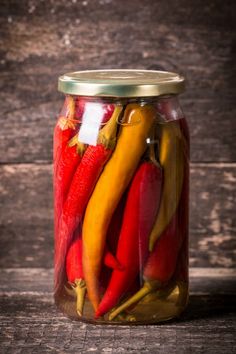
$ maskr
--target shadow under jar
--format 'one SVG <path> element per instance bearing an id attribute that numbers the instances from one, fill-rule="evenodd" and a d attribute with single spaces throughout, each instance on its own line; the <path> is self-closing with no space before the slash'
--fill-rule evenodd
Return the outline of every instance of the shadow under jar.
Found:
<path id="1" fill-rule="evenodd" d="M 189 133 L 186 121 L 178 100 L 178 94 L 184 90 L 184 78 L 175 73 L 143 70 L 101 70 L 99 71 L 84 71 L 65 74 L 59 78 L 59 90 L 65 94 L 65 100 L 54 131 L 54 212 L 55 234 L 55 272 L 54 297 L 57 305 L 68 317 L 95 323 L 136 324 L 150 324 L 168 320 L 180 315 L 186 306 L 188 298 L 188 224 L 189 180 Z"/>

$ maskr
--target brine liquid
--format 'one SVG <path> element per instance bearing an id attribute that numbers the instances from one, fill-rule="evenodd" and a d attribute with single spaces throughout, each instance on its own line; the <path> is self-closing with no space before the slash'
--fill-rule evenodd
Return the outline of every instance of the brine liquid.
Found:
<path id="1" fill-rule="evenodd" d="M 79 317 L 76 311 L 76 296 L 72 289 L 66 285 L 64 291 L 61 292 L 60 295 L 55 297 L 55 301 L 59 309 L 67 316 L 75 320 L 83 320 L 91 323 L 122 324 L 145 324 L 156 323 L 173 319 L 179 316 L 183 312 L 187 305 L 188 299 L 188 283 L 181 281 L 173 281 L 172 283 L 161 290 L 153 292 L 145 297 L 136 305 L 117 316 L 113 321 L 109 321 L 108 314 L 104 315 L 101 319 L 94 320 L 94 311 L 88 299 L 85 300 L 83 316 Z"/>

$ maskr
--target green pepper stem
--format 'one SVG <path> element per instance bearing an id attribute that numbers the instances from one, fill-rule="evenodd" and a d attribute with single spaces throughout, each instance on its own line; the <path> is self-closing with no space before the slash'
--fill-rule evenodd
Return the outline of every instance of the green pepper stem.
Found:
<path id="1" fill-rule="evenodd" d="M 118 118 L 123 109 L 124 108 L 120 105 L 117 105 L 115 108 L 113 113 L 111 117 L 107 123 L 101 130 L 99 134 L 98 141 L 98 143 L 103 144 L 106 148 L 110 148 L 113 149 L 115 145 L 116 141 L 117 124 Z"/>
<path id="2" fill-rule="evenodd" d="M 155 165 L 159 168 L 160 168 L 160 165 L 156 157 L 156 153 L 155 148 L 158 143 L 158 140 L 156 139 L 154 131 L 153 130 L 149 139 L 148 149 L 147 154 L 148 159 Z M 154 128 L 155 130 L 155 127 Z"/>
<path id="3" fill-rule="evenodd" d="M 127 322 L 134 322 L 136 321 L 136 317 L 134 315 L 123 313 L 122 313 L 118 315 L 117 318 L 118 321 L 122 322 L 126 321 Z"/>
<path id="4" fill-rule="evenodd" d="M 112 320 L 123 311 L 127 309 L 127 308 L 141 300 L 141 299 L 152 291 L 154 290 L 150 285 L 149 283 L 145 282 L 142 288 L 130 298 L 120 306 L 115 309 L 115 310 L 111 312 L 109 316 L 109 320 Z"/>
<path id="5" fill-rule="evenodd" d="M 154 143 L 151 142 L 149 145 L 148 154 L 149 160 L 156 166 L 160 168 L 160 165 L 156 158 L 156 156 L 154 147 Z"/>
<path id="6" fill-rule="evenodd" d="M 73 289 L 72 284 L 69 282 L 68 281 L 69 287 L 66 285 L 64 285 L 64 289 L 66 292 L 66 294 L 72 297 L 75 297 L 75 293 Z"/>
<path id="7" fill-rule="evenodd" d="M 71 120 L 68 118 L 66 118 L 62 116 L 60 117 L 59 117 L 58 121 L 58 125 L 62 131 L 63 130 L 70 129 L 75 130 L 75 123 Z"/>
<path id="8" fill-rule="evenodd" d="M 76 310 L 79 316 L 82 316 L 83 314 L 83 310 L 85 298 L 86 293 L 87 289 L 86 288 L 86 284 L 84 280 L 82 279 L 76 279 L 73 286 L 72 286 L 76 294 L 77 298 L 76 306 Z"/>
<path id="9" fill-rule="evenodd" d="M 79 142 L 77 133 L 74 137 L 72 137 L 68 143 L 68 146 L 71 147 L 75 146 L 76 144 L 76 150 L 79 155 L 82 156 L 86 148 L 86 145 L 80 142 Z"/>
<path id="10" fill-rule="evenodd" d="M 67 100 L 69 110 L 68 111 L 68 117 L 69 119 L 73 119 L 74 118 L 75 110 L 75 101 L 74 97 L 70 96 L 67 96 L 67 98 L 68 102 Z"/>

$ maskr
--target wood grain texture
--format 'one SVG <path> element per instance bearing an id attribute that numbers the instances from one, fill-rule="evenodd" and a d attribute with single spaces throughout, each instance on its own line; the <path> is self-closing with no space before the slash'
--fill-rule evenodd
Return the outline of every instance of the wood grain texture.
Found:
<path id="1" fill-rule="evenodd" d="M 190 276 L 190 296 L 189 305 L 181 319 L 160 325 L 130 327 L 126 326 L 102 326 L 87 324 L 67 319 L 56 309 L 49 289 L 52 282 L 52 270 L 42 269 L 5 269 L 0 274 L 1 338 L 1 349 L 3 353 L 85 353 L 89 352 L 104 353 L 197 353 L 225 353 L 234 352 L 236 347 L 235 330 L 236 326 L 235 313 L 235 275 L 229 270 L 220 269 L 212 270 L 195 268 Z M 220 273 L 224 276 L 224 284 L 228 284 L 228 290 L 223 294 L 218 293 L 222 287 L 222 277 L 218 277 Z"/>
<path id="2" fill-rule="evenodd" d="M 51 161 L 52 129 L 62 97 L 57 92 L 57 77 L 64 72 L 83 69 L 108 68 L 134 68 L 161 69 L 177 71 L 187 76 L 188 88 L 182 99 L 186 114 L 189 118 L 192 141 L 191 161 L 236 161 L 235 116 L 234 98 L 236 93 L 234 55 L 235 37 L 234 0 L 224 1 L 224 8 L 219 0 L 199 1 L 195 3 L 185 0 L 157 1 L 145 0 L 121 1 L 103 0 L 97 1 L 85 0 L 70 1 L 62 0 L 56 2 L 48 1 L 24 0 L 20 2 L 16 0 L 3 0 L 1 6 L 0 23 L 1 29 L 0 53 L 2 58 L 0 62 L 1 78 L 2 82 L 0 91 L 2 135 L 0 141 L 1 154 L 0 162 L 16 162 Z"/>
<path id="3" fill-rule="evenodd" d="M 23 267 L 51 267 L 53 258 L 53 217 L 52 194 L 52 166 L 47 164 L 19 164 L 15 165 L 0 165 L 0 173 L 2 184 L 0 196 L 3 205 L 0 219 L 1 231 L 0 266 Z M 191 168 L 191 194 L 190 243 L 190 266 L 236 267 L 235 251 L 235 231 L 236 227 L 235 220 L 234 203 L 236 196 L 236 164 L 194 164 Z"/>

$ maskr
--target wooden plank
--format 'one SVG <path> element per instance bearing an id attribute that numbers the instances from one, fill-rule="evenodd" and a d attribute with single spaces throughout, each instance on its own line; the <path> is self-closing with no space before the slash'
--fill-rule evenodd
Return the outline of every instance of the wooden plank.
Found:
<path id="1" fill-rule="evenodd" d="M 228 269 L 193 269 L 190 273 L 190 281 L 194 279 L 191 288 L 191 293 L 188 308 L 180 319 L 169 322 L 164 325 L 140 326 L 133 327 L 123 326 L 92 325 L 70 320 L 56 309 L 49 286 L 52 281 L 52 270 L 42 269 L 3 269 L 0 274 L 1 338 L 1 348 L 3 352 L 11 353 L 85 353 L 91 351 L 99 353 L 187 353 L 191 351 L 195 353 L 215 353 L 234 352 L 236 345 L 235 286 L 235 271 Z M 234 287 L 230 291 L 220 295 L 219 291 L 223 281 L 224 285 L 226 281 Z M 218 284 L 213 292 L 215 284 Z"/>
<path id="2" fill-rule="evenodd" d="M 191 168 L 190 211 L 190 255 L 191 265 L 202 266 L 218 266 L 233 267 L 235 263 L 235 257 L 234 250 L 230 257 L 228 252 L 229 248 L 235 249 L 235 238 L 236 222 L 235 217 L 234 204 L 236 189 L 236 177 L 235 170 L 236 164 L 225 164 L 193 164 Z"/>
<path id="3" fill-rule="evenodd" d="M 53 253 L 53 221 L 52 198 L 52 166 L 47 164 L 24 164 L 20 165 L 0 165 L 1 186 L 0 195 L 2 204 L 0 219 L 1 231 L 0 266 L 17 267 L 39 267 L 43 265 L 48 268 L 52 267 Z M 198 267 L 235 267 L 236 262 L 235 255 L 235 221 L 234 203 L 236 190 L 235 186 L 236 178 L 236 164 L 191 164 L 191 204 L 190 231 L 190 265 Z"/>
<path id="4" fill-rule="evenodd" d="M 160 326 L 140 326 L 134 327 L 102 326 L 85 324 L 75 321 L 73 322 L 57 313 L 51 301 L 44 297 L 32 298 L 26 296 L 22 298 L 13 297 L 1 300 L 1 305 L 8 307 L 1 319 L 2 334 L 1 347 L 4 353 L 24 353 L 28 354 L 35 353 L 85 353 L 89 352 L 102 353 L 169 353 L 186 354 L 190 352 L 215 354 L 234 353 L 235 349 L 235 318 L 229 303 L 225 304 L 225 314 L 215 315 L 204 318 L 194 318 Z M 200 307 L 205 300 L 205 306 L 212 306 L 213 310 L 217 311 L 219 307 L 213 307 L 212 300 L 207 302 L 205 298 L 195 304 Z"/>
<path id="5" fill-rule="evenodd" d="M 170 1 L 167 6 L 164 2 L 156 3 L 150 0 L 141 1 L 137 0 L 128 3 L 123 0 L 111 3 L 103 1 L 95 2 L 89 1 L 85 3 L 81 0 L 73 3 L 61 0 L 57 4 L 43 3 L 31 5 L 25 0 L 20 3 L 16 1 L 6 2 L 2 10 L 2 30 L 4 34 L 2 46 L 5 50 L 4 55 L 3 67 L 8 74 L 12 69 L 18 74 L 35 74 L 34 64 L 37 64 L 37 73 L 49 75 L 52 69 L 54 74 L 60 68 L 68 70 L 78 65 L 78 56 L 80 68 L 94 67 L 115 65 L 124 66 L 139 66 L 164 68 L 172 70 L 176 69 L 197 75 L 191 75 L 192 80 L 191 89 L 196 90 L 201 97 L 213 96 L 215 90 L 227 88 L 228 93 L 233 96 L 232 89 L 224 79 L 224 73 L 232 77 L 233 67 L 225 65 L 232 60 L 230 49 L 234 26 L 234 21 L 232 11 L 233 1 L 227 1 L 222 10 L 219 1 L 207 3 L 202 0 L 195 6 L 186 0 Z M 62 32 L 58 24 L 62 19 L 67 30 Z M 24 62 L 20 72 L 16 69 L 20 62 Z M 8 23 L 4 20 L 8 15 Z M 126 40 L 128 32 L 130 40 Z M 46 61 L 40 61 L 41 56 Z M 201 81 L 197 78 L 201 74 Z"/>
<path id="6" fill-rule="evenodd" d="M 236 161 L 235 116 L 235 85 L 233 79 L 235 72 L 232 44 L 235 37 L 233 13 L 232 9 L 236 3 L 231 0 L 225 2 L 223 9 L 219 0 L 207 2 L 200 0 L 196 6 L 186 0 L 172 0 L 168 3 L 136 0 L 128 2 L 124 0 L 118 2 L 102 0 L 97 2 L 80 0 L 71 2 L 61 0 L 56 3 L 44 2 L 13 1 L 3 1 L 0 17 L 1 35 L 0 49 L 2 53 L 1 67 L 2 79 L 0 94 L 1 106 L 0 110 L 2 134 L 0 138 L 1 162 L 15 162 L 51 161 L 52 131 L 55 116 L 60 104 L 56 86 L 58 76 L 64 72 L 80 69 L 112 68 L 136 68 L 159 69 L 178 71 L 185 74 L 188 80 L 188 89 L 183 98 L 183 106 L 190 121 L 192 140 L 192 148 L 191 157 L 192 161 Z M 62 31 L 58 24 L 63 23 L 67 31 Z"/>
<path id="7" fill-rule="evenodd" d="M 44 161 L 51 162 L 52 158 L 52 138 L 53 130 L 59 108 L 62 102 L 58 101 L 27 106 L 23 109 L 16 109 L 5 114 L 1 124 L 2 135 L 0 137 L 0 148 L 3 153 L 0 158 L 1 163 L 9 163 Z M 212 100 L 183 100 L 183 106 L 189 121 L 191 136 L 191 161 L 236 161 L 236 125 L 234 117 L 236 116 L 236 109 L 229 109 L 231 102 L 225 102 L 217 107 Z M 208 146 L 212 146 L 211 150 Z"/>

